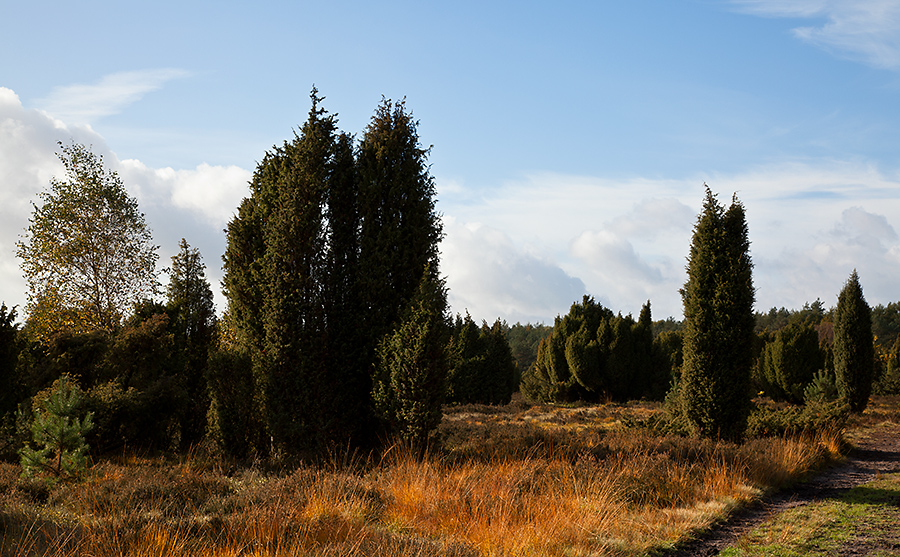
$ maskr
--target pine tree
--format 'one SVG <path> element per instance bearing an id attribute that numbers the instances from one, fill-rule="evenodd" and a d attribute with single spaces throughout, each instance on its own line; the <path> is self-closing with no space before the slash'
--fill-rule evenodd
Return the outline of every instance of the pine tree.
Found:
<path id="1" fill-rule="evenodd" d="M 852 412 L 861 413 L 865 410 L 870 396 L 874 377 L 874 343 L 872 333 L 872 323 L 871 310 L 864 297 L 856 270 L 854 270 L 840 292 L 834 314 L 834 343 L 833 347 L 836 384 L 840 396 L 848 402 Z"/>
<path id="2" fill-rule="evenodd" d="M 56 477 L 79 475 L 86 468 L 88 447 L 83 436 L 93 428 L 92 413 L 83 414 L 83 396 L 80 388 L 66 375 L 55 381 L 48 393 L 39 393 L 35 398 L 35 406 L 31 428 L 34 443 L 39 447 L 35 449 L 27 444 L 20 450 L 22 469 L 29 475 L 46 471 Z"/>
<path id="3" fill-rule="evenodd" d="M 688 265 L 688 279 L 682 291 L 685 318 L 684 337 L 684 357 L 681 381 L 683 409 L 687 418 L 697 432 L 705 436 L 737 440 L 743 435 L 750 406 L 750 369 L 753 363 L 754 295 L 748 233 L 743 205 L 735 198 L 727 212 L 707 187 L 703 210 L 695 225 Z"/>

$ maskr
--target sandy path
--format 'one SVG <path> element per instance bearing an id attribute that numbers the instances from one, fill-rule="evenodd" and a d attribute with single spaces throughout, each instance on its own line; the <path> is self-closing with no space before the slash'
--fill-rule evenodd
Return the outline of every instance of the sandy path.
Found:
<path id="1" fill-rule="evenodd" d="M 872 481 L 880 474 L 900 472 L 900 425 L 885 425 L 877 428 L 864 438 L 855 442 L 855 447 L 844 461 L 805 482 L 790 489 L 768 496 L 736 513 L 724 522 L 692 541 L 667 554 L 673 557 L 687 557 L 717 555 L 721 551 L 736 542 L 740 536 L 782 511 L 832 497 L 859 485 Z"/>

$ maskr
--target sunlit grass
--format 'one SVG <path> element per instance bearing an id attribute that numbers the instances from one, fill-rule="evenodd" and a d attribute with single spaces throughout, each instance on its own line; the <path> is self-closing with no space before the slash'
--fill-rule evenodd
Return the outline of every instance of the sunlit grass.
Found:
<path id="1" fill-rule="evenodd" d="M 640 555 L 655 547 L 671 546 L 694 530 L 705 528 L 730 509 L 772 487 L 786 484 L 840 454 L 840 432 L 821 432 L 814 437 L 757 440 L 741 445 L 655 434 L 616 426 L 622 416 L 651 412 L 647 405 L 611 406 L 569 409 L 510 407 L 505 409 L 461 408 L 446 419 L 440 433 L 444 446 L 423 458 L 398 446 L 369 461 L 349 459 L 351 464 L 303 465 L 289 472 L 272 472 L 252 466 L 230 473 L 216 460 L 198 453 L 177 459 L 126 457 L 96 464 L 83 481 L 49 486 L 20 478 L 18 465 L 0 464 L 0 527 L 3 555 L 22 556 L 62 555 L 271 556 L 316 555 L 423 556 Z"/>

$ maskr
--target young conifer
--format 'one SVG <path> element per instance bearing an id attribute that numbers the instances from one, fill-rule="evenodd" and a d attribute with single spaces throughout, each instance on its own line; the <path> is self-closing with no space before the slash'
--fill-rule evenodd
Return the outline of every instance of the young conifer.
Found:
<path id="1" fill-rule="evenodd" d="M 37 395 L 31 427 L 34 442 L 39 448 L 35 448 L 27 444 L 20 450 L 21 462 L 24 472 L 28 475 L 42 472 L 51 474 L 56 477 L 79 475 L 86 468 L 88 447 L 83 436 L 93 428 L 92 413 L 83 411 L 83 395 L 81 389 L 67 376 L 63 376 L 53 384 L 48 393 Z"/>
<path id="2" fill-rule="evenodd" d="M 856 270 L 854 270 L 840 293 L 834 315 L 834 368 L 839 395 L 849 403 L 851 411 L 861 414 L 866 408 L 871 392 L 874 375 L 874 344 L 873 340 L 871 310 L 864 297 Z"/>

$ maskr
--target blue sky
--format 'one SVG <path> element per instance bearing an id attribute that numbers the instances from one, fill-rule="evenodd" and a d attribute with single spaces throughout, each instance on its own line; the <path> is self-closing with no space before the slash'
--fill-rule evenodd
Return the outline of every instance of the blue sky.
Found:
<path id="1" fill-rule="evenodd" d="M 0 300 L 24 306 L 26 289 L 13 252 L 37 195 L 61 169 L 54 153 L 57 140 L 89 143 L 122 177 L 148 217 L 165 267 L 181 236 L 201 250 L 214 284 L 220 279 L 225 225 L 244 194 L 252 171 L 267 149 L 289 138 L 307 117 L 309 89 L 315 84 L 345 131 L 360 134 L 382 97 L 405 100 L 419 121 L 421 142 L 433 146 L 430 158 L 445 228 L 442 263 L 454 312 L 469 311 L 475 319 L 550 322 L 587 293 L 616 311 L 636 314 L 648 298 L 657 318 L 681 315 L 679 288 L 705 181 L 727 203 L 735 192 L 746 206 L 754 261 L 757 308 L 798 307 L 819 297 L 829 307 L 854 267 L 871 304 L 900 300 L 897 277 L 900 273 L 900 0 L 662 0 L 549 2 L 160 2 L 138 5 L 116 2 L 0 2 Z"/>

